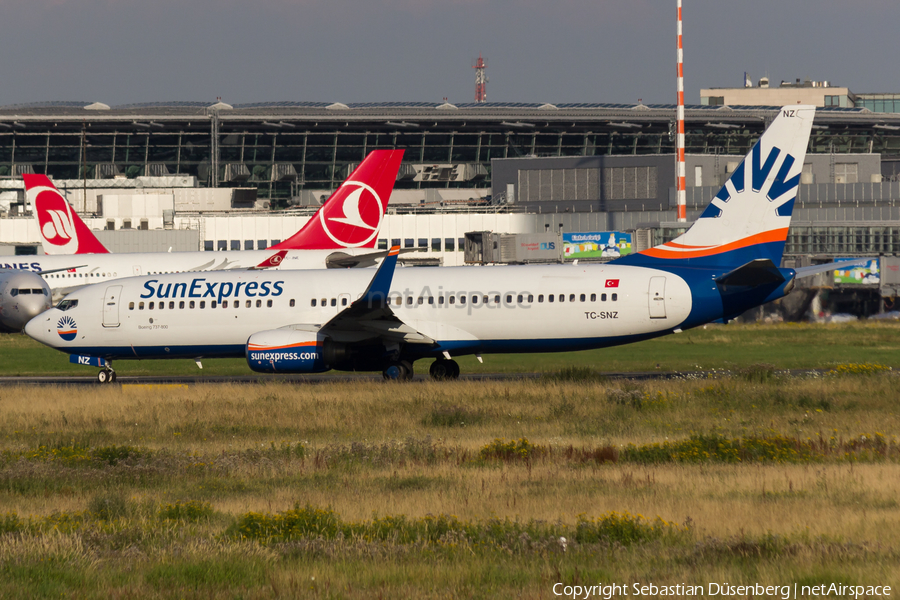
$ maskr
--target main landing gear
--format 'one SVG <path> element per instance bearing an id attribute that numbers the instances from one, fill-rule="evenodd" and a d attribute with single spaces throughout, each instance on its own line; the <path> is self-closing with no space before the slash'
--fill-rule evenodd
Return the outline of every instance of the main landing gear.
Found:
<path id="1" fill-rule="evenodd" d="M 456 361 L 447 359 L 437 359 L 432 364 L 429 371 L 431 377 L 436 380 L 448 380 L 457 379 L 460 374 L 460 369 Z"/>
<path id="2" fill-rule="evenodd" d="M 112 368 L 108 367 L 101 370 L 98 374 L 98 382 L 102 384 L 110 383 L 114 383 L 117 377 L 115 372 Z"/>
<path id="3" fill-rule="evenodd" d="M 413 365 L 407 361 L 396 361 L 389 364 L 383 371 L 383 376 L 385 380 L 404 381 L 413 379 L 414 372 Z"/>
<path id="4" fill-rule="evenodd" d="M 434 361 L 429 370 L 431 378 L 439 381 L 459 379 L 460 371 L 459 365 L 454 360 L 441 358 Z M 384 380 L 403 381 L 412 380 L 414 374 L 413 365 L 407 361 L 393 361 L 383 371 Z"/>

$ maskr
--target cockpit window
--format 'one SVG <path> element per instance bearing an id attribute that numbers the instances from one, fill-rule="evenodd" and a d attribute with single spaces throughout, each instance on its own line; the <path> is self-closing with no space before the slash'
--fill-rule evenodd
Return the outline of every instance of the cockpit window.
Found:
<path id="1" fill-rule="evenodd" d="M 57 308 L 62 311 L 66 311 L 70 309 L 75 308 L 78 304 L 78 299 L 63 299 L 58 303 Z"/>

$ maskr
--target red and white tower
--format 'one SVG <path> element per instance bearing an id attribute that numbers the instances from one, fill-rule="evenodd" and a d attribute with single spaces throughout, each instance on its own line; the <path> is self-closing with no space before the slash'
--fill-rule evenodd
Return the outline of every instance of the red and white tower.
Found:
<path id="1" fill-rule="evenodd" d="M 486 86 L 488 79 L 486 76 L 485 71 L 487 64 L 480 54 L 473 68 L 476 69 L 475 86 L 475 103 L 481 103 L 486 102 Z"/>
<path id="2" fill-rule="evenodd" d="M 683 60 L 682 29 L 682 0 L 677 0 L 677 100 L 676 119 L 677 123 L 676 146 L 677 212 L 677 222 L 686 222 L 686 181 L 685 148 L 684 103 Z"/>

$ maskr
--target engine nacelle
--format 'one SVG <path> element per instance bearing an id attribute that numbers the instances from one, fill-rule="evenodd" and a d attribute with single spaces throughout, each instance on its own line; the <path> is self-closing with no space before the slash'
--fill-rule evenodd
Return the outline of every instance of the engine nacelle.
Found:
<path id="1" fill-rule="evenodd" d="M 342 345 L 336 344 L 326 336 L 312 332 L 287 329 L 279 329 L 260 332 L 252 335 L 248 340 L 246 347 L 246 358 L 251 369 L 258 372 L 275 373 L 316 373 L 330 370 L 343 350 Z"/>

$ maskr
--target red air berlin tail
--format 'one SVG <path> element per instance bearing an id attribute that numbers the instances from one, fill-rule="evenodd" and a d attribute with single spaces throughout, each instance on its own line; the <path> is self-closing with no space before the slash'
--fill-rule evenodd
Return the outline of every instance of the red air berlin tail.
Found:
<path id="1" fill-rule="evenodd" d="M 375 150 L 370 153 L 300 231 L 288 239 L 270 248 L 277 250 L 315 249 L 373 248 L 396 180 L 403 154 L 403 150 Z"/>
<path id="2" fill-rule="evenodd" d="M 51 255 L 68 254 L 108 253 L 108 251 L 93 234 L 46 176 L 42 175 L 23 174 L 27 199 L 32 205 L 38 224 L 45 254 Z"/>

